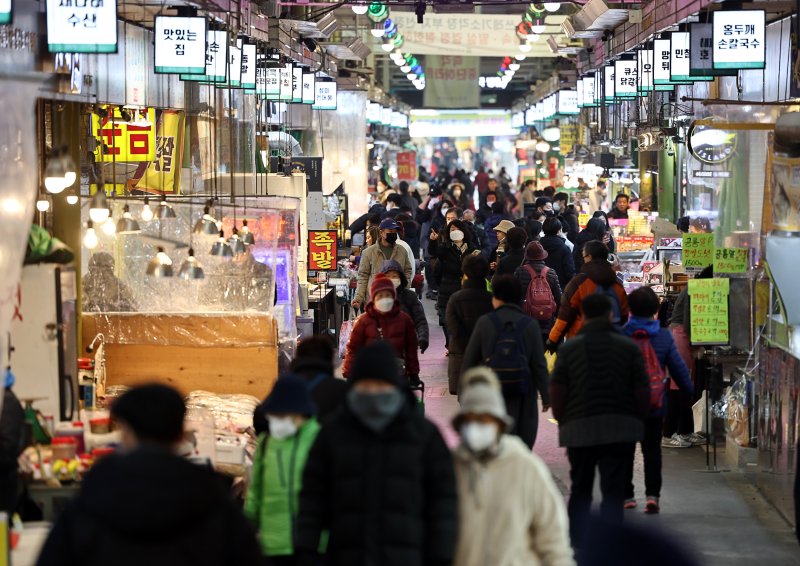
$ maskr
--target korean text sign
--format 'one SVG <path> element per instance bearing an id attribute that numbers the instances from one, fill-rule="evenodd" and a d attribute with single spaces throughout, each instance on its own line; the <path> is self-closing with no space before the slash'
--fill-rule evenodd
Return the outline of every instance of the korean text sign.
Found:
<path id="1" fill-rule="evenodd" d="M 337 83 L 332 81 L 330 82 L 315 82 L 315 100 L 312 108 L 319 110 L 336 110 L 337 106 Z"/>
<path id="2" fill-rule="evenodd" d="M 766 35 L 765 10 L 741 10 L 739 11 L 719 11 L 714 13 L 712 38 L 713 44 L 712 56 L 714 69 L 765 69 L 765 52 Z"/>
<path id="3" fill-rule="evenodd" d="M 66 52 L 73 53 L 116 53 L 118 40 L 117 29 L 117 0 L 47 0 L 46 5 L 48 50 L 52 53 Z"/>
<path id="4" fill-rule="evenodd" d="M 207 24 L 205 18 L 199 17 L 171 17 L 157 16 L 155 20 L 154 42 L 155 46 L 155 73 L 160 74 L 172 73 L 201 74 L 205 71 Z"/>
<path id="5" fill-rule="evenodd" d="M 416 181 L 417 177 L 416 152 L 412 152 L 401 152 L 397 154 L 397 174 L 399 180 Z"/>
<path id="6" fill-rule="evenodd" d="M 690 320 L 691 340 L 692 344 L 727 344 L 729 340 L 729 280 L 725 278 L 715 278 L 711 279 L 690 279 L 688 290 L 690 297 Z"/>
<path id="7" fill-rule="evenodd" d="M 703 268 L 713 263 L 714 243 L 714 234 L 686 234 L 683 238 L 683 254 L 682 258 L 684 267 L 698 267 Z"/>
<path id="8" fill-rule="evenodd" d="M 748 265 L 748 248 L 715 248 L 714 252 L 713 265 L 714 273 L 746 273 Z"/>
<path id="9" fill-rule="evenodd" d="M 308 271 L 335 271 L 337 268 L 337 256 L 338 252 L 337 237 L 337 232 L 334 230 L 323 230 L 319 231 L 311 230 L 308 233 Z"/>
<path id="10" fill-rule="evenodd" d="M 137 125 L 125 122 L 120 113 L 119 107 L 106 106 L 109 115 L 105 118 L 101 118 L 96 114 L 92 113 L 92 132 L 98 143 L 95 153 L 96 160 L 106 162 L 149 162 L 155 159 L 156 150 L 155 129 L 155 110 L 151 108 L 147 109 L 147 124 Z"/>

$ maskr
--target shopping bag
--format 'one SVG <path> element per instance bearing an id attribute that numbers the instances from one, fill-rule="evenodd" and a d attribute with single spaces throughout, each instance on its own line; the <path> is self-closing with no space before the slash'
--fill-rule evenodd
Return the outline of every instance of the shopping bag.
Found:
<path id="1" fill-rule="evenodd" d="M 546 351 L 544 355 L 546 361 L 548 373 L 552 373 L 554 369 L 557 357 L 557 354 Z"/>
<path id="2" fill-rule="evenodd" d="M 346 346 L 348 342 L 355 323 L 354 309 L 351 308 L 348 320 L 343 321 L 340 328 L 339 339 L 339 355 L 340 359 L 344 359 L 346 355 Z"/>
<path id="3" fill-rule="evenodd" d="M 700 432 L 707 433 L 706 418 L 706 407 L 707 391 L 703 390 L 701 397 L 697 402 L 693 404 L 692 408 L 694 424 L 694 432 Z"/>

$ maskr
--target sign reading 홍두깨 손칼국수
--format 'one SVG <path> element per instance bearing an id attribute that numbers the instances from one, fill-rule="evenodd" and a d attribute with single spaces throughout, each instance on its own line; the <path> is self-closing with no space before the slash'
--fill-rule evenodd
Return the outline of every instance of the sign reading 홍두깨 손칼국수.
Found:
<path id="1" fill-rule="evenodd" d="M 74 53 L 116 53 L 118 40 L 117 29 L 117 0 L 46 0 L 47 35 L 48 49 L 51 53 L 67 52 Z"/>
<path id="2" fill-rule="evenodd" d="M 206 70 L 207 24 L 205 18 L 199 17 L 184 17 L 156 16 L 154 25 L 155 73 L 159 74 L 176 73 L 201 75 Z"/>
<path id="3" fill-rule="evenodd" d="M 738 11 L 718 11 L 714 13 L 712 37 L 713 45 L 712 57 L 714 69 L 765 69 L 765 49 L 766 37 L 765 10 L 740 10 Z"/>

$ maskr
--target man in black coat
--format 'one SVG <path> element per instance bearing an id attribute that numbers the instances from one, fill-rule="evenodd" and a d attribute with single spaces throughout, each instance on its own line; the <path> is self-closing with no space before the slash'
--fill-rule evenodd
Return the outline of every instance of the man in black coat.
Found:
<path id="1" fill-rule="evenodd" d="M 295 547 L 301 566 L 316 564 L 321 536 L 325 530 L 329 533 L 325 563 L 329 566 L 423 566 L 450 565 L 453 559 L 457 533 L 457 499 L 452 457 L 436 426 L 423 417 L 414 397 L 401 380 L 395 364 L 390 363 L 396 355 L 386 342 L 375 342 L 360 350 L 350 374 L 350 387 L 345 408 L 322 428 L 311 450 L 304 470 Z"/>
<path id="2" fill-rule="evenodd" d="M 118 399 L 112 407 L 112 417 L 120 428 L 124 452 L 109 456 L 97 463 L 83 481 L 80 492 L 59 517 L 45 544 L 37 562 L 37 566 L 97 566 L 111 564 L 118 566 L 164 566 L 186 564 L 214 566 L 259 565 L 265 563 L 254 530 L 230 496 L 221 478 L 210 468 L 192 463 L 174 453 L 183 436 L 184 402 L 176 391 L 163 385 L 147 385 L 130 390 Z"/>
<path id="3" fill-rule="evenodd" d="M 497 322 L 504 328 L 512 324 L 519 334 L 521 350 L 524 354 L 531 382 L 526 384 L 527 393 L 504 391 L 503 395 L 509 415 L 514 419 L 514 426 L 510 433 L 517 435 L 530 447 L 534 445 L 538 428 L 537 395 L 541 395 L 543 412 L 549 410 L 548 374 L 544 354 L 541 331 L 538 322 L 525 315 L 519 306 L 523 297 L 519 281 L 512 275 L 503 275 L 495 278 L 492 282 L 493 290 L 492 303 L 495 310 L 481 317 L 475 326 L 463 357 L 462 372 L 479 365 L 491 365 L 486 362 L 493 356 L 498 339 Z"/>
<path id="4" fill-rule="evenodd" d="M 569 195 L 564 192 L 559 192 L 554 195 L 553 200 L 553 208 L 557 216 L 564 226 L 564 230 L 569 240 L 573 243 L 579 232 L 579 225 L 578 214 L 574 206 L 569 203 Z"/>
<path id="5" fill-rule="evenodd" d="M 351 234 L 356 234 L 364 231 L 367 227 L 367 222 L 370 217 L 374 215 L 378 215 L 382 216 L 386 213 L 386 209 L 381 204 L 374 204 L 369 210 L 369 212 L 362 215 L 354 221 L 353 221 L 349 227 Z"/>
<path id="6" fill-rule="evenodd" d="M 576 273 L 572 253 L 562 237 L 558 235 L 562 229 L 562 224 L 557 218 L 549 218 L 544 222 L 543 229 L 545 236 L 539 240 L 547 255 L 544 263 L 556 272 L 561 287 L 563 290 Z"/>
<path id="7" fill-rule="evenodd" d="M 493 310 L 491 293 L 487 289 L 486 280 L 489 269 L 488 260 L 482 255 L 470 255 L 463 260 L 462 267 L 466 279 L 463 284 L 461 289 L 451 296 L 446 309 L 446 322 L 450 335 L 450 344 L 448 362 L 448 372 L 449 392 L 454 395 L 458 394 L 460 390 L 460 380 L 463 355 L 471 336 L 473 330 L 479 318 Z"/>
<path id="8" fill-rule="evenodd" d="M 635 342 L 621 334 L 611 322 L 612 304 L 606 295 L 591 294 L 582 302 L 585 322 L 579 334 L 560 347 L 550 386 L 554 417 L 559 421 L 559 445 L 566 447 L 570 465 L 571 491 L 568 507 L 571 542 L 580 549 L 585 525 L 591 508 L 595 468 L 600 468 L 602 500 L 600 510 L 605 519 L 614 522 L 621 522 L 630 466 L 636 442 L 642 439 L 644 428 L 643 420 L 649 409 L 649 381 L 640 349 Z"/>

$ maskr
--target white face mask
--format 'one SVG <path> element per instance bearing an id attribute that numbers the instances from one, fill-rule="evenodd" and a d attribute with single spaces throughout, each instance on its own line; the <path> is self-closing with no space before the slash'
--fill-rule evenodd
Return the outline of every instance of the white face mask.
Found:
<path id="1" fill-rule="evenodd" d="M 391 202 L 389 202 L 388 204 L 387 202 L 386 209 L 387 211 L 395 208 L 395 204 Z"/>
<path id="2" fill-rule="evenodd" d="M 463 241 L 464 237 L 464 233 L 462 231 L 458 230 L 454 230 L 450 232 L 450 239 L 455 242 L 458 242 Z"/>
<path id="3" fill-rule="evenodd" d="M 270 436 L 277 440 L 282 440 L 293 436 L 297 433 L 298 427 L 291 416 L 281 417 L 267 415 L 267 418 L 269 425 Z"/>
<path id="4" fill-rule="evenodd" d="M 376 310 L 382 313 L 387 313 L 391 311 L 394 305 L 394 299 L 390 298 L 382 298 L 375 301 L 374 303 Z"/>
<path id="5" fill-rule="evenodd" d="M 447 208 L 441 208 L 441 213 L 443 217 L 446 216 L 447 213 L 449 209 Z"/>
<path id="6" fill-rule="evenodd" d="M 464 442 L 469 449 L 474 452 L 482 452 L 492 447 L 498 441 L 498 429 L 496 425 L 492 423 L 468 422 L 461 427 L 461 436 Z"/>
<path id="7" fill-rule="evenodd" d="M 553 210 L 557 212 L 557 211 L 561 210 L 559 209 L 561 208 L 559 203 L 553 203 Z"/>
<path id="8" fill-rule="evenodd" d="M 400 287 L 401 283 L 401 281 L 400 279 L 392 278 L 391 280 L 393 284 L 396 289 Z"/>

